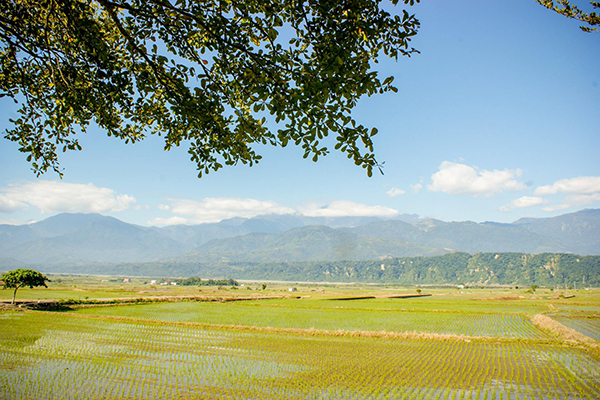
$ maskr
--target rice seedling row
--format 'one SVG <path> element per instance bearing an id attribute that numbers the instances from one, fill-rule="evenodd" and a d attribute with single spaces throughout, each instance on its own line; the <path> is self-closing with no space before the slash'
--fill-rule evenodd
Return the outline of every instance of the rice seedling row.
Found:
<path id="1" fill-rule="evenodd" d="M 359 331 L 414 332 L 471 336 L 521 338 L 547 338 L 548 335 L 534 327 L 525 315 L 518 314 L 484 313 L 412 312 L 391 310 L 335 308 L 321 309 L 293 307 L 254 307 L 239 303 L 216 303 L 187 302 L 183 303 L 165 303 L 79 309 L 76 313 L 151 319 L 169 322 L 191 322 L 220 325 L 236 325 L 283 328 Z"/>
<path id="2" fill-rule="evenodd" d="M 519 313 L 534 314 L 546 311 L 547 307 L 542 301 L 515 298 L 515 300 L 505 300 L 493 298 L 486 299 L 487 294 L 480 293 L 475 296 L 459 295 L 446 295 L 436 294 L 430 297 L 403 299 L 380 298 L 365 300 L 349 301 L 334 301 L 325 299 L 321 297 L 314 297 L 309 300 L 302 300 L 302 307 L 329 308 L 349 308 L 388 309 L 422 311 L 436 311 L 441 310 L 461 312 L 491 313 Z M 254 304 L 261 306 L 268 305 L 276 305 L 298 307 L 298 300 L 288 299 L 273 299 Z M 251 306 L 251 302 L 244 305 Z"/>
<path id="3" fill-rule="evenodd" d="M 553 316 L 553 318 L 564 325 L 577 331 L 587 336 L 600 341 L 600 318 L 567 317 L 563 316 Z"/>
<path id="4" fill-rule="evenodd" d="M 600 397 L 600 359 L 579 349 L 553 345 L 549 342 L 532 340 L 510 342 L 397 340 L 370 338 L 307 336 L 286 334 L 203 328 L 194 325 L 165 322 L 121 321 L 64 314 L 66 313 L 2 313 L 0 328 L 0 398 L 13 399 L 119 399 L 123 398 L 162 399 L 172 398 L 249 399 L 479 399 L 538 399 L 563 398 L 594 399 Z"/>

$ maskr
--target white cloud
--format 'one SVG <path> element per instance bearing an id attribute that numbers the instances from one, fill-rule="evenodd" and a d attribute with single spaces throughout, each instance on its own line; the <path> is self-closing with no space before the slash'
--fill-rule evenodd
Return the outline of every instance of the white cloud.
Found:
<path id="1" fill-rule="evenodd" d="M 218 222 L 224 219 L 239 217 L 249 218 L 260 215 L 271 214 L 290 214 L 295 212 L 293 209 L 283 206 L 271 201 L 264 201 L 252 199 L 232 198 L 205 198 L 199 201 L 186 199 L 169 199 L 172 205 L 163 207 L 162 209 L 168 209 L 177 216 L 165 219 L 158 218 L 147 223 L 153 225 L 186 224 L 211 223 Z"/>
<path id="2" fill-rule="evenodd" d="M 0 225 L 24 225 L 34 223 L 37 221 L 25 221 L 14 219 L 0 219 Z"/>
<path id="3" fill-rule="evenodd" d="M 560 180 L 551 185 L 537 187 L 534 193 L 537 195 L 542 196 L 559 193 L 576 194 L 589 194 L 600 193 L 600 177 L 588 176 L 590 177 L 579 177 Z"/>
<path id="4" fill-rule="evenodd" d="M 158 218 L 148 221 L 148 225 L 156 225 L 163 226 L 167 225 L 184 224 L 214 223 L 226 219 L 236 217 L 251 218 L 259 215 L 276 214 L 301 214 L 306 216 L 325 217 L 370 216 L 393 217 L 400 213 L 396 210 L 381 206 L 370 206 L 349 201 L 333 201 L 324 207 L 314 203 L 296 210 L 278 204 L 272 201 L 264 201 L 252 199 L 230 198 L 206 198 L 199 201 L 186 199 L 168 199 L 172 203 L 168 206 L 162 204 L 159 208 L 170 211 L 174 216 L 166 218 Z"/>
<path id="5" fill-rule="evenodd" d="M 156 207 L 159 208 L 161 210 L 166 211 L 170 210 L 170 207 L 168 205 L 162 204 L 160 204 Z"/>
<path id="6" fill-rule="evenodd" d="M 398 215 L 398 211 L 394 209 L 381 206 L 370 206 L 349 201 L 339 200 L 337 201 L 333 201 L 328 205 L 321 207 L 313 205 L 300 209 L 300 212 L 304 215 L 314 217 L 335 217 L 358 216 L 368 216 L 391 217 Z"/>
<path id="7" fill-rule="evenodd" d="M 512 170 L 507 169 L 490 171 L 486 170 L 480 170 L 476 167 L 472 167 L 467 165 L 447 161 L 443 161 L 439 167 L 439 171 L 432 175 L 432 184 L 428 185 L 428 190 L 442 192 L 453 195 L 468 195 L 477 197 L 480 196 L 487 197 L 505 191 L 516 191 L 525 189 L 526 185 L 516 179 L 522 176 L 522 171 L 518 169 Z"/>
<path id="8" fill-rule="evenodd" d="M 390 190 L 386 191 L 386 194 L 391 197 L 393 197 L 404 194 L 407 192 L 404 190 L 393 187 Z"/>
<path id="9" fill-rule="evenodd" d="M 410 186 L 412 193 L 417 194 L 421 191 L 423 186 L 422 185 L 421 183 L 416 183 L 418 184 L 410 185 Z"/>
<path id="10" fill-rule="evenodd" d="M 517 199 L 512 202 L 512 206 L 515 208 L 525 208 L 543 204 L 544 203 L 544 199 L 537 197 L 524 196 L 518 199 Z"/>
<path id="11" fill-rule="evenodd" d="M 27 206 L 24 202 L 17 201 L 1 194 L 0 195 L 0 212 L 3 213 L 8 213 L 17 211 L 22 209 L 27 208 Z"/>
<path id="12" fill-rule="evenodd" d="M 559 180 L 551 185 L 537 187 L 534 193 L 541 196 L 545 196 L 557 194 L 569 194 L 563 200 L 561 205 L 550 206 L 543 209 L 544 211 L 551 212 L 567 209 L 572 207 L 585 206 L 600 201 L 600 177 L 589 176 L 587 177 L 579 177 L 568 179 Z"/>
<path id="13" fill-rule="evenodd" d="M 572 207 L 575 206 L 583 206 L 591 204 L 595 202 L 600 201 L 600 191 L 599 193 L 587 194 L 572 195 L 566 197 L 564 203 Z"/>
<path id="14" fill-rule="evenodd" d="M 92 184 L 76 184 L 59 181 L 43 181 L 39 180 L 11 186 L 1 189 L 6 199 L 15 204 L 31 205 L 37 207 L 42 213 L 63 212 L 112 212 L 125 210 L 135 203 L 136 199 L 129 195 L 115 193 L 112 189 L 96 187 Z"/>
<path id="15" fill-rule="evenodd" d="M 525 208 L 540 205 L 546 203 L 547 201 L 540 197 L 523 196 L 521 198 L 514 200 L 510 203 L 499 208 L 502 211 L 509 211 L 516 208 Z"/>
<path id="16" fill-rule="evenodd" d="M 566 209 L 571 207 L 570 205 L 566 204 L 563 204 L 559 205 L 549 206 L 542 209 L 544 211 L 548 212 L 552 212 Z"/>
<path id="17" fill-rule="evenodd" d="M 147 222 L 148 225 L 153 226 L 160 226 L 175 225 L 188 224 L 191 222 L 187 219 L 182 217 L 174 216 L 173 217 L 167 218 L 156 218 Z"/>

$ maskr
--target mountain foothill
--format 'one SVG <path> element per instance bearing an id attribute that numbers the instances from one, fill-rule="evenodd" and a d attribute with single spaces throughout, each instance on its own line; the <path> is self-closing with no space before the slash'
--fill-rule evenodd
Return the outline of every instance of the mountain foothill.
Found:
<path id="1" fill-rule="evenodd" d="M 267 215 L 250 218 L 234 218 L 215 223 L 158 227 L 147 227 L 126 223 L 115 218 L 96 214 L 59 214 L 29 225 L 0 225 L 0 269 L 6 270 L 21 267 L 36 267 L 45 271 L 101 273 L 105 271 L 130 273 L 134 264 L 138 275 L 144 275 L 144 265 L 162 265 L 164 271 L 180 276 L 194 273 L 193 265 L 211 265 L 211 274 L 217 274 L 234 265 L 256 265 L 260 264 L 281 265 L 371 261 L 376 262 L 405 257 L 431 257 L 465 253 L 473 255 L 478 253 L 569 254 L 584 256 L 600 255 L 600 209 L 588 209 L 551 218 L 523 218 L 512 223 L 476 222 L 448 222 L 405 214 L 393 219 L 380 219 L 372 217 L 353 217 L 325 218 L 296 215 Z"/>

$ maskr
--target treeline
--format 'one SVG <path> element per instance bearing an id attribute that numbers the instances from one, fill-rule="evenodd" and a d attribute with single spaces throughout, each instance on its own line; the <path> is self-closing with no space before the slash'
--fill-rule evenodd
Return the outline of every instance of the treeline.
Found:
<path id="1" fill-rule="evenodd" d="M 184 286 L 239 286 L 239 283 L 235 280 L 231 278 L 229 279 L 213 279 L 203 280 L 199 277 L 192 277 L 180 280 L 179 279 L 178 283 Z"/>
<path id="2" fill-rule="evenodd" d="M 257 265 L 247 270 L 244 278 L 251 279 L 297 280 L 312 281 L 365 282 L 412 284 L 528 285 L 549 286 L 600 286 L 600 256 L 580 256 L 569 254 L 556 254 L 546 253 L 533 255 L 520 253 L 453 253 L 445 255 L 430 257 L 406 257 L 372 261 L 314 262 L 292 263 L 270 263 Z"/>
<path id="3" fill-rule="evenodd" d="M 600 256 L 580 256 L 572 254 L 543 253 L 539 254 L 511 253 L 479 253 L 473 254 L 457 252 L 439 256 L 390 258 L 382 260 L 359 261 L 291 262 L 249 263 L 237 262 L 185 263 L 163 262 L 112 264 L 100 264 L 38 269 L 48 272 L 126 275 L 130 276 L 213 277 L 212 281 L 221 286 L 234 286 L 227 277 L 252 280 L 274 280 L 304 282 L 365 282 L 413 285 L 420 284 L 512 285 L 552 287 L 557 286 L 600 287 Z M 206 282 L 199 278 L 186 278 Z M 183 284 L 186 279 L 176 279 Z"/>

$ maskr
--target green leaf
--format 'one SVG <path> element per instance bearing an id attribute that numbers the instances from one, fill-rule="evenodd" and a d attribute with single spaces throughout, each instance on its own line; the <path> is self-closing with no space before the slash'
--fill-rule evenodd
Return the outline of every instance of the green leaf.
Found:
<path id="1" fill-rule="evenodd" d="M 363 168 L 375 162 L 366 129 L 352 118 L 352 111 L 361 98 L 389 90 L 397 93 L 389 76 L 381 82 L 374 67 L 381 57 L 409 56 L 417 51 L 408 46 L 420 23 L 407 12 L 392 16 L 379 1 L 364 1 L 341 16 L 338 9 L 325 9 L 321 2 L 296 3 L 292 2 L 224 2 L 213 0 L 202 2 L 137 2 L 125 11 L 114 3 L 67 0 L 52 8 L 45 3 L 8 0 L 0 10 L 0 61 L 3 76 L 0 82 L 0 94 L 24 100 L 5 136 L 7 140 L 16 142 L 37 175 L 52 169 L 61 175 L 57 152 L 82 149 L 74 139 L 93 121 L 102 131 L 127 143 L 136 143 L 151 134 L 164 136 L 165 150 L 188 143 L 188 152 L 200 176 L 240 162 L 252 165 L 262 157 L 251 149 L 254 144 L 286 145 L 292 142 L 314 157 L 327 154 L 316 142 L 329 134 L 337 139 L 335 147 Z M 283 122 L 286 130 L 278 130 Z"/>

